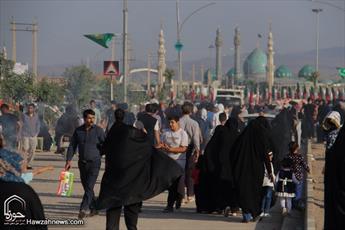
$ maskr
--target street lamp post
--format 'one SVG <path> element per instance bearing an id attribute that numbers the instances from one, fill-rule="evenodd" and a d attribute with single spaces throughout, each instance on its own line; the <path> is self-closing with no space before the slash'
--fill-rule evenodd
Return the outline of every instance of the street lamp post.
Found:
<path id="1" fill-rule="evenodd" d="M 177 41 L 175 45 L 175 47 L 178 53 L 178 73 L 179 83 L 177 92 L 177 96 L 180 97 L 182 94 L 182 58 L 181 51 L 183 47 L 180 36 L 181 29 L 180 24 L 179 5 L 179 0 L 177 0 L 176 3 L 176 8 L 177 26 Z"/>
<path id="2" fill-rule="evenodd" d="M 127 44 L 128 29 L 128 25 L 127 27 L 128 21 L 128 15 L 127 0 L 123 0 L 123 76 L 124 94 L 124 101 L 126 104 L 127 100 L 127 79 L 128 75 L 127 54 L 127 48 L 128 42 Z"/>
<path id="3" fill-rule="evenodd" d="M 198 8 L 191 13 L 180 23 L 179 0 L 176 0 L 176 7 L 177 27 L 177 41 L 175 45 L 178 55 L 178 75 L 179 81 L 177 93 L 177 96 L 180 97 L 182 96 L 183 72 L 182 67 L 182 51 L 183 45 L 181 41 L 181 34 L 183 26 L 192 16 L 201 10 L 207 7 L 216 4 L 214 3 L 209 3 L 202 6 Z"/>
<path id="4" fill-rule="evenodd" d="M 316 3 L 325 5 L 335 8 L 344 12 L 345 13 L 345 8 L 343 8 L 330 2 L 323 1 L 317 0 L 311 0 L 309 1 L 314 2 Z M 345 28 L 344 30 L 344 67 L 345 65 Z M 344 15 L 344 23 L 345 21 L 345 14 Z"/>
<path id="5" fill-rule="evenodd" d="M 323 9 L 319 8 L 315 8 L 311 10 L 313 11 L 312 12 L 316 13 L 316 63 L 315 67 L 316 71 L 314 75 L 314 87 L 318 86 L 317 85 L 317 80 L 319 73 L 319 13 L 323 11 Z"/>
<path id="6" fill-rule="evenodd" d="M 319 8 L 317 9 L 312 9 L 312 12 L 316 13 L 316 71 L 318 71 L 319 59 L 319 13 L 323 11 L 323 9 Z"/>

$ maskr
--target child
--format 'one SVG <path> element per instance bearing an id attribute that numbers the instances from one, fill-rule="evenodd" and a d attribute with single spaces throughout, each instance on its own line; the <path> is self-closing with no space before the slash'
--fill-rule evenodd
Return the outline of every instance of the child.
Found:
<path id="1" fill-rule="evenodd" d="M 33 180 L 34 176 L 44 173 L 48 171 L 50 171 L 54 170 L 54 167 L 51 165 L 47 165 L 49 166 L 38 167 L 40 168 L 36 168 L 30 172 L 27 171 L 25 169 L 23 173 L 22 171 L 21 177 L 24 181 L 27 185 L 28 184 Z"/>
<path id="2" fill-rule="evenodd" d="M 156 147 L 161 149 L 171 158 L 176 161 L 176 163 L 180 165 L 183 170 L 185 168 L 186 160 L 186 154 L 188 143 L 188 136 L 186 132 L 180 128 L 179 123 L 179 117 L 175 116 L 168 118 L 169 124 L 170 129 L 165 131 L 164 132 L 162 138 L 162 142 Z M 174 203 L 176 208 L 176 209 L 180 209 L 184 192 L 184 178 L 183 176 L 173 184 L 169 189 L 167 204 L 167 206 L 164 210 L 164 212 L 174 212 Z"/>
<path id="3" fill-rule="evenodd" d="M 20 163 L 21 165 L 21 177 L 24 181 L 27 185 L 28 184 L 32 181 L 34 176 L 38 175 L 47 171 L 50 171 L 54 169 L 55 168 L 51 165 L 46 166 L 37 168 L 33 170 L 31 171 L 33 172 L 27 172 L 27 165 L 25 160 L 24 160 Z M 4 138 L 1 134 L 0 136 L 0 149 L 3 149 L 6 145 Z M 22 155 L 16 152 L 11 152 L 11 154 L 15 154 Z"/>
<path id="4" fill-rule="evenodd" d="M 272 195 L 274 188 L 274 176 L 273 177 L 273 178 L 269 175 L 268 171 L 265 165 L 265 171 L 263 183 L 262 187 L 263 189 L 264 194 L 262 202 L 261 211 L 260 217 L 270 217 L 269 210 L 271 207 Z M 274 175 L 273 163 L 272 165 L 273 153 L 271 152 L 268 153 L 268 158 L 269 158 L 272 175 L 273 175 Z"/>
<path id="5" fill-rule="evenodd" d="M 281 164 L 281 168 L 277 175 L 276 180 L 276 194 L 280 199 L 281 206 L 282 208 L 282 212 L 283 216 L 285 216 L 290 213 L 292 205 L 292 198 L 295 197 L 295 186 L 298 182 L 291 168 L 292 167 L 292 163 L 291 159 L 287 158 L 284 158 Z"/>
<path id="6" fill-rule="evenodd" d="M 302 197 L 303 190 L 304 184 L 304 171 L 308 172 L 309 174 L 310 170 L 306 162 L 303 157 L 299 152 L 299 147 L 297 143 L 295 142 L 290 142 L 289 145 L 289 152 L 288 159 L 289 157 L 292 161 L 292 170 L 298 181 L 297 185 L 296 183 L 295 197 L 293 201 L 293 207 L 303 207 L 303 205 L 301 201 Z"/>

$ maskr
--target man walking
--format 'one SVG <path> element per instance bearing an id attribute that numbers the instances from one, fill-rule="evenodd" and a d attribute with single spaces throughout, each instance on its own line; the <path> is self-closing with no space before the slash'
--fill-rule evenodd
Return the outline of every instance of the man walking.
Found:
<path id="1" fill-rule="evenodd" d="M 114 123 L 115 122 L 115 118 L 114 113 L 117 107 L 117 102 L 114 100 L 112 100 L 111 103 L 111 108 L 109 108 L 106 112 L 106 132 L 107 134 Z"/>
<path id="2" fill-rule="evenodd" d="M 185 178 L 187 190 L 187 202 L 193 201 L 194 191 L 193 187 L 192 172 L 193 169 L 200 153 L 200 147 L 201 137 L 200 128 L 197 122 L 190 117 L 193 111 L 193 104 L 189 102 L 185 102 L 182 106 L 182 111 L 183 115 L 179 121 L 180 127 L 187 133 L 189 141 L 187 150 L 186 155 L 186 159 Z"/>
<path id="3" fill-rule="evenodd" d="M 96 107 L 96 104 L 95 100 L 91 100 L 89 104 L 90 104 L 90 109 L 94 111 L 95 113 L 95 119 L 94 123 L 97 125 L 99 125 L 101 121 L 101 114 L 100 110 Z"/>
<path id="4" fill-rule="evenodd" d="M 37 137 L 39 133 L 40 129 L 40 123 L 38 115 L 35 112 L 35 105 L 31 103 L 31 104 L 28 105 L 28 109 L 27 113 L 23 114 L 22 119 L 22 143 L 24 155 L 26 158 L 27 165 L 27 169 L 33 169 L 30 165 L 34 158 L 34 154 L 36 149 L 37 143 Z"/>
<path id="5" fill-rule="evenodd" d="M 13 114 L 11 114 L 9 110 L 9 106 L 6 104 L 2 104 L 0 108 L 1 112 L 0 120 L 0 124 L 2 128 L 2 135 L 3 135 L 6 142 L 6 145 L 8 149 L 12 150 L 16 150 L 17 144 L 18 135 L 19 127 L 19 121 L 18 117 Z"/>
<path id="6" fill-rule="evenodd" d="M 145 107 L 145 112 L 137 114 L 137 120 L 142 122 L 147 133 L 148 138 L 153 146 L 160 143 L 160 132 L 159 121 L 153 116 L 156 114 L 157 110 L 154 104 L 147 104 Z"/>
<path id="7" fill-rule="evenodd" d="M 83 219 L 87 214 L 90 210 L 89 217 L 98 214 L 95 210 L 95 201 L 96 201 L 93 189 L 97 179 L 99 172 L 101 164 L 101 156 L 100 152 L 101 146 L 105 139 L 105 135 L 103 129 L 95 125 L 95 113 L 92 109 L 88 109 L 83 112 L 83 116 L 85 123 L 74 131 L 69 148 L 68 148 L 66 160 L 65 170 L 69 170 L 73 156 L 78 148 L 79 156 L 78 166 L 80 171 L 80 176 L 83 188 L 84 188 L 84 195 L 80 207 L 78 218 Z"/>

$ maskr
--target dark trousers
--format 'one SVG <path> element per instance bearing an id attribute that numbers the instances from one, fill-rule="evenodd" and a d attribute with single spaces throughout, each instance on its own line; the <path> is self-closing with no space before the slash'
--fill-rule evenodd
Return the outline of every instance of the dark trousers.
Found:
<path id="1" fill-rule="evenodd" d="M 93 190 L 98 176 L 101 164 L 101 163 L 100 159 L 95 161 L 78 161 L 78 166 L 79 166 L 81 182 L 84 189 L 84 195 L 80 206 L 80 210 L 87 211 L 95 208 L 95 204 L 96 200 Z"/>
<path id="2" fill-rule="evenodd" d="M 128 230 L 137 230 L 138 215 L 140 208 L 140 203 L 137 203 L 133 204 L 124 206 L 124 216 L 126 225 Z M 106 211 L 106 230 L 119 230 L 121 212 L 122 210 L 122 206 L 114 208 L 111 208 Z"/>
<path id="3" fill-rule="evenodd" d="M 62 133 L 57 133 L 59 132 L 55 133 L 55 137 L 54 140 L 57 147 L 57 151 L 61 151 L 60 150 L 61 139 L 63 135 Z"/>
<path id="4" fill-rule="evenodd" d="M 6 148 L 15 151 L 13 150 L 17 150 L 17 137 L 15 136 L 4 136 L 4 138 L 6 142 Z"/>
<path id="5" fill-rule="evenodd" d="M 194 185 L 192 177 L 192 172 L 195 166 L 195 164 L 193 161 L 192 156 L 194 148 L 194 144 L 190 144 L 187 149 L 186 156 L 185 176 L 185 182 L 187 190 L 187 197 L 194 196 Z"/>
<path id="6" fill-rule="evenodd" d="M 176 208 L 180 208 L 182 200 L 182 198 L 181 194 L 179 194 L 178 190 L 179 180 L 181 179 L 177 179 L 168 190 L 168 197 L 167 202 L 168 202 L 167 206 L 173 208 L 173 207 L 176 202 Z"/>

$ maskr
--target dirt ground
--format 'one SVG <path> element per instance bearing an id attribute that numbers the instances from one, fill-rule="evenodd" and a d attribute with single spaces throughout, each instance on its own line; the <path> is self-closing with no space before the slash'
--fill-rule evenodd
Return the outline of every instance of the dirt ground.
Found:
<path id="1" fill-rule="evenodd" d="M 312 161 L 312 171 L 314 182 L 314 213 L 316 224 L 316 228 L 317 230 L 321 230 L 323 229 L 324 219 L 324 177 L 322 173 L 324 165 L 325 155 L 324 156 L 325 150 L 325 148 L 323 144 L 317 144 L 313 143 L 312 146 L 312 152 L 314 156 L 315 161 Z"/>

